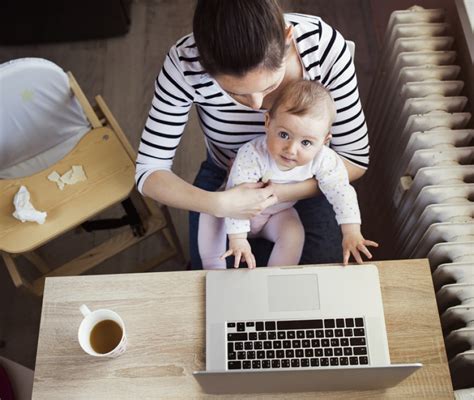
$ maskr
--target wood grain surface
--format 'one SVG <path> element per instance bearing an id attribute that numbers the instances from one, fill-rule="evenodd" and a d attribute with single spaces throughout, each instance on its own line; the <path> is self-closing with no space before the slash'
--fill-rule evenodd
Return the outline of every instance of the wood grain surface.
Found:
<path id="1" fill-rule="evenodd" d="M 192 375 L 193 371 L 205 369 L 205 271 L 193 271 L 50 278 L 46 281 L 40 329 L 33 395 L 34 399 L 194 399 L 217 397 L 203 394 Z M 427 260 L 399 260 L 377 262 L 381 284 L 391 359 L 393 363 L 420 362 L 425 366 L 398 386 L 383 391 L 299 393 L 297 399 L 423 399 L 453 399 L 453 394 L 429 268 Z M 129 348 L 120 358 L 110 360 L 96 359 L 84 353 L 77 342 L 77 331 L 82 318 L 78 307 L 85 302 L 90 309 L 109 308 L 119 313 L 125 322 Z M 257 396 L 263 399 L 288 398 L 293 396 L 269 394 Z M 240 396 L 228 395 L 217 398 L 256 398 L 256 395 Z"/>

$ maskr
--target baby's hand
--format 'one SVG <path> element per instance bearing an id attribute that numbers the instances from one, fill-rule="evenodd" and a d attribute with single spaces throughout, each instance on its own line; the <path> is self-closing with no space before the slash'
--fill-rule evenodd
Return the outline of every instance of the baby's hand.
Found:
<path id="1" fill-rule="evenodd" d="M 364 239 L 360 231 L 360 224 L 342 224 L 341 227 L 343 234 L 343 264 L 347 266 L 351 253 L 359 265 L 363 263 L 360 253 L 361 252 L 366 255 L 368 259 L 372 259 L 372 255 L 369 251 L 366 246 L 378 247 L 378 243 L 368 240 Z"/>
<path id="2" fill-rule="evenodd" d="M 222 260 L 229 256 L 234 255 L 234 268 L 238 268 L 241 260 L 246 262 L 249 269 L 252 269 L 256 267 L 256 261 L 254 256 L 252 253 L 250 244 L 246 238 L 233 238 L 229 234 L 229 249 L 221 257 Z"/>

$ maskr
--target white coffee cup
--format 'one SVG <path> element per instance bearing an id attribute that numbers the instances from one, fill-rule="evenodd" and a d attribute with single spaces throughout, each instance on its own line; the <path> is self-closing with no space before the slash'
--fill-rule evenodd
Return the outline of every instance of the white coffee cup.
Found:
<path id="1" fill-rule="evenodd" d="M 125 352 L 127 344 L 127 341 L 124 322 L 120 316 L 113 311 L 106 309 L 101 309 L 92 311 L 85 305 L 81 305 L 80 310 L 84 317 L 79 327 L 78 334 L 78 338 L 80 346 L 87 354 L 98 357 L 106 357 L 115 358 Z M 107 353 L 99 353 L 94 350 L 90 342 L 91 331 L 98 323 L 107 320 L 111 320 L 117 323 L 120 327 L 122 331 L 122 338 L 116 347 Z"/>

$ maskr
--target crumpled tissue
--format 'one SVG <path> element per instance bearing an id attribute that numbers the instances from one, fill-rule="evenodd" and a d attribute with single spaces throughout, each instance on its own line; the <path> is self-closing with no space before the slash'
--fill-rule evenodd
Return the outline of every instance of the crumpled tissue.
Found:
<path id="1" fill-rule="evenodd" d="M 21 186 L 20 188 L 14 197 L 13 202 L 15 209 L 12 215 L 17 219 L 23 222 L 29 221 L 33 222 L 37 222 L 39 224 L 43 224 L 47 216 L 47 212 L 42 212 L 35 209 L 30 201 L 30 194 L 25 186 Z"/>

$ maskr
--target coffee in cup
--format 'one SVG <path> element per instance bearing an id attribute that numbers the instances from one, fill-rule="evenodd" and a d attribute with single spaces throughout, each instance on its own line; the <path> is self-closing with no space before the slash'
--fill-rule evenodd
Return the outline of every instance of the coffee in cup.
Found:
<path id="1" fill-rule="evenodd" d="M 100 309 L 92 312 L 86 305 L 81 305 L 80 310 L 84 316 L 84 318 L 79 328 L 78 335 L 79 342 L 83 350 L 88 354 L 99 357 L 116 357 L 123 353 L 126 349 L 127 341 L 125 331 L 125 327 L 123 321 L 119 315 L 113 311 L 105 309 Z"/>

